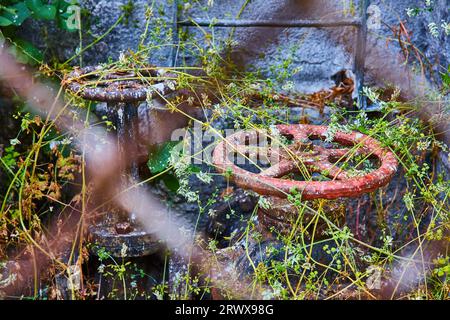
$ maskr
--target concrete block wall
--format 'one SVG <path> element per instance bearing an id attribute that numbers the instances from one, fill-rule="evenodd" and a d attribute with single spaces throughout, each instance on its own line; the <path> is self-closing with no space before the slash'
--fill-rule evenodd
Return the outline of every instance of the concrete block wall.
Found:
<path id="1" fill-rule="evenodd" d="M 293 79 L 297 89 L 305 91 L 312 91 L 332 85 L 329 76 L 343 68 L 351 69 L 353 65 L 353 54 L 355 39 L 354 28 L 273 28 L 239 27 L 234 32 L 233 58 L 237 64 L 244 68 L 259 69 L 264 77 L 277 77 L 269 67 L 288 58 L 292 60 L 291 67 L 302 69 Z M 339 1 L 325 0 L 203 0 L 194 1 L 178 0 L 178 20 L 198 19 L 259 20 L 327 19 L 336 20 L 348 18 L 358 14 L 359 0 L 343 0 Z M 401 59 L 400 48 L 393 40 L 386 46 L 386 40 L 393 36 L 387 25 L 395 25 L 402 19 L 410 29 L 412 40 L 429 60 L 435 63 L 434 68 L 435 74 L 439 75 L 438 65 L 448 66 L 450 59 L 450 38 L 441 33 L 439 37 L 432 37 L 428 31 L 428 24 L 432 21 L 449 21 L 449 0 L 435 0 L 434 13 L 410 19 L 406 16 L 406 8 L 417 6 L 423 6 L 424 0 L 372 0 L 371 3 L 379 9 L 380 17 L 383 22 L 379 30 L 369 30 L 369 38 L 368 55 L 371 51 L 371 47 L 386 47 L 386 55 L 390 59 Z M 154 39 L 149 38 L 147 43 L 155 45 L 159 42 L 171 44 L 174 12 L 174 0 L 137 0 L 133 2 L 133 9 L 127 24 L 121 23 L 108 35 L 84 54 L 83 64 L 93 64 L 105 62 L 108 58 L 117 59 L 121 52 L 125 52 L 129 49 L 135 50 L 145 26 L 145 8 L 153 2 L 155 18 L 159 19 L 158 27 L 162 26 L 162 32 Z M 124 11 L 120 7 L 128 4 L 128 0 L 79 0 L 84 12 L 88 14 L 89 26 L 84 22 L 84 45 L 88 44 L 96 37 L 107 31 Z M 22 35 L 63 60 L 74 54 L 79 42 L 78 33 L 66 33 L 46 24 L 29 22 Z M 170 47 L 165 46 L 152 51 L 151 62 L 160 65 L 170 65 Z M 199 43 L 206 46 L 203 33 L 196 27 L 181 28 L 194 35 Z M 213 33 L 217 39 L 223 38 L 229 34 L 232 29 L 215 27 Z M 197 63 L 186 53 L 179 52 L 177 64 L 188 63 Z M 152 24 L 151 31 L 157 26 Z M 367 65 L 369 72 L 372 65 Z M 206 26 L 204 30 L 211 32 Z M 74 59 L 74 64 L 80 63 Z"/>

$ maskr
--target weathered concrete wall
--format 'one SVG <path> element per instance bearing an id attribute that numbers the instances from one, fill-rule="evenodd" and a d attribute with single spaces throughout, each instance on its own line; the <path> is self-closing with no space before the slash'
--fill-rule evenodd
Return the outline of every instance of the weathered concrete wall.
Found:
<path id="1" fill-rule="evenodd" d="M 231 56 L 237 65 L 243 68 L 260 71 L 262 76 L 274 78 L 280 77 L 283 71 L 276 67 L 290 59 L 288 70 L 301 69 L 298 73 L 282 81 L 292 81 L 295 89 L 308 92 L 330 87 L 333 83 L 330 78 L 337 70 L 353 68 L 355 45 L 355 31 L 353 27 L 337 28 L 284 28 L 240 27 L 233 30 L 229 28 L 202 28 L 212 34 L 212 39 L 205 39 L 203 31 L 196 27 L 181 28 L 192 36 L 192 41 L 204 48 L 211 48 L 211 42 L 217 44 L 234 32 Z M 407 17 L 406 8 L 423 7 L 425 0 L 372 0 L 370 26 L 376 25 L 379 12 L 381 25 L 369 30 L 366 58 L 366 79 L 368 84 L 377 85 L 393 84 L 401 88 L 406 97 L 413 98 L 430 90 L 434 82 L 439 81 L 441 71 L 450 64 L 450 38 L 440 28 L 438 37 L 431 36 L 428 25 L 431 21 L 440 25 L 442 21 L 450 22 L 450 0 L 433 0 L 434 11 L 413 18 Z M 265 20 L 318 19 L 343 19 L 358 15 L 357 8 L 360 0 L 251 0 L 243 7 L 245 0 L 215 0 L 210 8 L 207 0 L 192 2 L 179 0 L 179 19 L 222 19 L 237 20 L 242 19 Z M 127 23 L 121 23 L 95 45 L 83 54 L 83 64 L 95 64 L 118 58 L 120 53 L 136 49 L 145 27 L 145 8 L 151 1 L 135 0 Z M 151 33 L 145 43 L 151 46 L 164 45 L 152 48 L 150 58 L 151 62 L 162 66 L 171 64 L 172 25 L 174 13 L 173 1 L 156 0 L 153 11 L 155 17 L 150 28 Z M 84 10 L 83 35 L 83 47 L 108 30 L 125 10 L 120 7 L 127 4 L 129 0 L 79 0 Z M 64 61 L 75 53 L 79 42 L 78 34 L 63 32 L 42 24 L 28 23 L 23 35 Z M 412 41 L 419 51 L 423 62 L 431 64 L 433 73 L 428 72 L 422 77 L 418 60 L 410 52 L 408 63 L 404 64 L 405 58 L 392 30 L 402 20 Z M 177 65 L 194 65 L 199 64 L 187 49 L 177 54 Z M 423 107 L 425 116 L 429 117 L 444 110 L 448 101 L 435 105 Z M 440 120 L 442 128 L 448 122 L 445 118 Z M 75 59 L 72 64 L 79 64 L 81 60 Z"/>
<path id="2" fill-rule="evenodd" d="M 353 28 L 321 29 L 281 28 L 237 28 L 234 33 L 235 49 L 233 57 L 239 65 L 262 69 L 264 75 L 269 76 L 273 73 L 268 67 L 283 59 L 291 58 L 293 68 L 301 67 L 302 71 L 293 78 L 300 88 L 314 90 L 319 86 L 328 86 L 330 75 L 342 68 L 351 68 L 353 63 L 354 37 Z M 249 2 L 237 18 L 245 1 L 215 0 L 213 7 L 207 7 L 208 0 L 202 0 L 189 5 L 183 0 L 180 4 L 180 19 L 196 18 L 213 19 L 252 19 L 256 20 L 325 19 L 339 19 L 351 17 L 353 13 L 351 3 L 357 7 L 359 0 L 332 1 L 328 0 L 254 0 Z M 387 25 L 398 25 L 399 21 L 404 21 L 411 32 L 412 41 L 434 65 L 434 70 L 437 75 L 438 65 L 447 66 L 450 61 L 450 38 L 442 32 L 435 39 L 428 31 L 428 24 L 433 21 L 438 23 L 449 20 L 449 0 L 435 0 L 433 14 L 424 14 L 415 18 L 407 18 L 406 8 L 417 6 L 423 6 L 424 0 L 403 0 L 397 1 L 373 0 L 370 2 L 378 8 L 383 22 L 379 30 L 370 30 L 369 56 L 373 47 L 386 49 L 386 54 L 390 59 L 399 58 L 400 48 L 393 40 L 386 47 L 386 39 L 394 37 Z M 117 59 L 120 53 L 136 48 L 145 26 L 145 7 L 152 1 L 136 0 L 127 24 L 122 23 L 83 56 L 83 63 L 88 64 L 105 62 L 108 58 Z M 120 7 L 127 4 L 128 0 L 116 0 L 112 1 L 80 0 L 86 17 L 83 25 L 84 45 L 90 44 L 94 36 L 99 36 L 108 30 L 125 10 Z M 62 32 L 51 27 L 47 29 L 31 23 L 23 34 L 43 47 L 48 44 L 49 53 L 54 53 L 62 60 L 74 54 L 79 42 L 78 34 Z M 148 38 L 149 45 L 171 40 L 170 35 L 174 10 L 173 1 L 156 0 L 154 7 L 155 17 L 160 18 L 166 25 L 155 39 Z M 151 62 L 161 65 L 167 65 L 170 61 L 168 47 L 153 50 Z M 187 27 L 187 31 L 199 35 L 198 40 L 201 44 L 204 37 L 197 28 Z M 215 35 L 228 35 L 231 29 L 216 28 Z M 178 62 L 182 64 L 181 53 Z M 369 72 L 372 66 L 368 64 Z"/>
<path id="3" fill-rule="evenodd" d="M 333 85 L 330 76 L 343 68 L 351 69 L 353 62 L 352 55 L 344 51 L 342 47 L 330 39 L 326 29 L 308 28 L 283 28 L 249 27 L 247 28 L 237 28 L 234 32 L 234 42 L 232 58 L 239 66 L 261 71 L 263 76 L 270 77 L 276 77 L 283 71 L 273 67 L 281 64 L 286 60 L 291 60 L 290 71 L 296 68 L 302 70 L 291 79 L 299 90 L 310 92 Z M 245 1 L 241 1 L 230 5 L 231 1 L 215 1 L 213 8 L 207 12 L 201 9 L 206 6 L 206 1 L 200 1 L 200 5 L 196 5 L 182 14 L 183 18 L 235 19 L 268 20 L 322 19 L 338 19 L 349 18 L 350 12 L 345 13 L 345 5 L 346 1 L 340 2 L 324 0 L 312 1 L 272 0 L 268 1 L 260 0 L 250 1 L 243 10 L 240 18 L 236 19 Z M 354 38 L 353 28 L 343 28 L 345 37 Z"/>
<path id="4" fill-rule="evenodd" d="M 406 9 L 416 6 L 423 7 L 426 1 L 408 0 L 391 1 L 383 0 L 371 0 L 371 4 L 379 6 L 383 23 L 380 30 L 371 32 L 372 40 L 372 46 L 385 46 L 387 37 L 392 35 L 391 31 L 388 26 L 398 25 L 399 21 L 403 21 L 410 32 L 411 42 L 420 50 L 423 55 L 422 59 L 428 59 L 433 66 L 433 70 L 437 78 L 443 70 L 439 69 L 439 65 L 446 67 L 450 64 L 450 36 L 446 35 L 440 28 L 438 37 L 431 36 L 428 25 L 433 22 L 439 25 L 444 21 L 450 22 L 450 0 L 436 0 L 432 1 L 433 12 L 422 14 L 417 17 L 407 17 Z M 398 51 L 399 47 L 396 43 L 393 47 Z M 380 41 L 373 41 L 376 37 Z"/>
<path id="5" fill-rule="evenodd" d="M 131 15 L 127 17 L 93 47 L 85 51 L 82 56 L 84 65 L 104 63 L 110 59 L 117 60 L 121 52 L 135 51 L 140 40 L 140 35 L 145 31 L 145 10 L 150 1 L 137 0 L 132 1 L 133 5 Z M 95 0 L 79 0 L 82 10 L 81 14 L 82 20 L 81 24 L 83 49 L 98 37 L 107 32 L 126 11 L 122 6 L 128 5 L 128 0 L 99 1 Z M 27 21 L 21 34 L 46 51 L 48 55 L 55 56 L 58 60 L 63 61 L 73 56 L 80 47 L 80 38 L 77 32 L 69 33 L 56 28 L 53 22 L 48 23 Z M 154 7 L 155 17 L 163 19 L 171 26 L 172 6 L 165 1 L 157 0 Z M 151 59 L 153 63 L 163 65 L 167 63 L 168 49 L 164 50 L 156 50 Z M 149 37 L 145 43 L 149 45 L 155 44 L 163 39 L 153 39 Z M 80 65 L 80 59 L 73 59 L 72 65 Z M 171 28 L 166 28 L 162 33 L 168 34 Z M 164 55 L 158 55 L 158 51 L 162 51 Z"/>

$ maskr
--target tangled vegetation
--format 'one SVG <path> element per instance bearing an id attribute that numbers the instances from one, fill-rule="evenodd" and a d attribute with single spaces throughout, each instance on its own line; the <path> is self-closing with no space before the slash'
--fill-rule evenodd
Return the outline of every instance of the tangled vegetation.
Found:
<path id="1" fill-rule="evenodd" d="M 438 166 L 443 157 L 449 158 L 449 147 L 437 138 L 431 126 L 417 117 L 417 103 L 401 99 L 401 92 L 395 88 L 365 88 L 364 93 L 371 104 L 379 106 L 378 111 L 369 113 L 354 107 L 351 97 L 353 81 L 311 95 L 296 92 L 290 79 L 302 71 L 295 68 L 290 57 L 269 67 L 277 78 L 263 79 L 260 70 L 240 71 L 228 56 L 233 44 L 232 35 L 219 39 L 212 28 L 198 28 L 204 44 L 200 45 L 198 34 L 180 30 L 179 57 L 195 57 L 196 66 L 188 65 L 180 58 L 181 64 L 166 71 L 176 75 L 176 90 L 194 92 L 164 99 L 170 112 L 187 117 L 187 136 L 199 127 L 203 135 L 208 134 L 213 141 L 192 153 L 189 139 L 164 143 L 150 149 L 146 162 L 147 178 L 139 183 L 157 191 L 168 206 L 176 206 L 181 202 L 191 204 L 196 214 L 193 218 L 193 244 L 210 253 L 213 258 L 203 263 L 220 274 L 220 262 L 230 266 L 235 280 L 249 283 L 244 292 L 234 290 L 201 269 L 197 262 L 184 261 L 175 275 L 169 275 L 167 267 L 175 253 L 167 251 L 161 254 L 162 277 L 158 278 L 127 255 L 128 247 L 123 244 L 121 257 L 114 257 L 106 250 L 91 243 L 87 235 L 93 186 L 87 182 L 86 153 L 74 146 L 79 131 L 62 131 L 56 124 L 64 117 L 83 127 L 100 127 L 111 133 L 117 130 L 108 114 L 96 116 L 97 104 L 83 99 L 60 88 L 56 95 L 65 101 L 61 113 L 43 115 L 18 96 L 12 97 L 14 112 L 11 119 L 20 130 L 9 135 L 9 145 L 1 149 L 0 272 L 0 294 L 9 299 L 6 289 L 20 277 L 13 264 L 32 260 L 30 268 L 33 278 L 20 298 L 29 299 L 143 299 L 205 299 L 209 297 L 283 299 L 447 299 L 450 295 L 449 272 L 450 185 L 447 172 Z M 272 228 L 270 237 L 263 231 L 257 217 L 259 208 L 269 209 L 274 205 L 269 198 L 233 185 L 232 172 L 218 174 L 210 158 L 198 156 L 228 138 L 225 129 L 265 131 L 284 148 L 294 143 L 276 133 L 276 124 L 319 123 L 329 126 L 326 142 L 332 143 L 335 132 L 358 131 L 379 141 L 383 147 L 393 152 L 399 164 L 398 172 L 389 185 L 356 199 L 318 200 L 302 201 L 300 190 L 292 190 L 286 197 L 295 218 L 288 233 Z M 74 1 L 2 1 L 0 8 L 1 35 L 20 62 L 35 66 L 35 79 L 61 83 L 75 62 L 82 62 L 83 54 L 111 32 L 120 23 L 132 24 L 133 1 L 122 8 L 123 13 L 106 33 L 98 36 L 90 44 L 81 46 L 84 30 L 72 29 L 67 24 Z M 110 71 L 136 71 L 136 78 L 145 83 L 155 80 L 138 74 L 149 65 L 153 53 L 173 44 L 165 22 L 153 13 L 161 9 L 153 5 L 147 8 L 145 29 L 136 48 L 123 53 L 118 61 L 105 61 L 103 68 Z M 16 29 L 29 17 L 42 20 L 55 20 L 65 33 L 78 31 L 80 43 L 73 57 L 63 61 L 43 56 L 36 48 L 16 37 Z M 346 169 L 356 176 L 372 172 L 377 164 L 358 152 L 359 144 L 349 150 L 351 156 L 336 162 L 342 170 Z M 450 85 L 450 69 L 441 68 L 440 92 L 430 92 L 428 98 L 443 104 Z M 314 176 L 306 172 L 283 177 L 287 179 L 331 181 L 325 172 Z M 255 205 L 248 210 L 236 209 L 235 202 L 239 192 L 255 200 Z M 36 266 L 43 256 L 50 261 L 44 273 Z M 245 153 L 240 155 L 247 159 L 246 164 L 261 170 L 261 164 L 252 162 Z M 196 115 L 186 112 L 185 105 L 198 109 Z M 67 236 L 67 228 L 76 226 L 74 236 Z M 420 52 L 410 44 L 407 48 L 420 56 Z M 421 9 L 411 9 L 410 16 L 419 14 Z M 56 249 L 52 244 L 56 241 L 64 243 Z M 189 2 L 185 1 L 182 10 L 189 10 Z M 148 97 L 146 104 L 152 106 L 153 100 Z M 233 228 L 216 228 L 228 224 Z"/>

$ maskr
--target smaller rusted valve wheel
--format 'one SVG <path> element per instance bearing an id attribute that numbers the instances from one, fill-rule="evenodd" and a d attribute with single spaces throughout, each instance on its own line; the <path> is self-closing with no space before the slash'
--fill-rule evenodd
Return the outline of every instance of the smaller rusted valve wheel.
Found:
<path id="1" fill-rule="evenodd" d="M 300 193 L 303 200 L 318 199 L 334 199 L 342 197 L 354 197 L 371 192 L 387 184 L 395 173 L 397 169 L 397 161 L 394 154 L 381 146 L 379 142 L 368 136 L 358 132 L 345 133 L 340 131 L 335 133 L 332 142 L 346 148 L 328 148 L 314 144 L 312 140 L 325 140 L 327 136 L 328 126 L 300 125 L 281 125 L 275 126 L 282 136 L 292 140 L 292 144 L 285 148 L 268 146 L 256 147 L 245 143 L 249 141 L 257 141 L 258 136 L 268 136 L 267 132 L 255 131 L 243 131 L 235 134 L 218 144 L 213 153 L 213 163 L 222 174 L 229 171 L 234 182 L 239 186 L 245 189 L 254 191 L 262 195 L 274 196 L 285 198 L 295 189 Z M 337 165 L 338 161 L 348 158 L 355 154 L 360 154 L 377 158 L 380 164 L 379 168 L 361 176 L 356 176 Z M 231 153 L 238 153 L 250 157 L 256 154 L 259 156 L 264 154 L 269 157 L 276 155 L 279 161 L 258 173 L 250 172 L 235 165 L 230 158 Z M 303 170 L 302 168 L 306 169 L 311 173 L 322 173 L 333 180 L 327 181 L 305 181 L 285 180 L 281 178 L 290 173 Z"/>
<path id="2" fill-rule="evenodd" d="M 84 99 L 94 101 L 107 103 L 109 109 L 114 111 L 113 121 L 117 129 L 118 143 L 118 153 L 124 155 L 137 154 L 136 145 L 128 142 L 136 141 L 139 133 L 137 121 L 137 108 L 142 101 L 165 96 L 175 92 L 176 81 L 177 75 L 166 71 L 165 69 L 148 65 L 134 68 L 125 68 L 101 66 L 90 66 L 82 68 L 76 68 L 64 78 L 63 84 L 68 90 Z M 127 257 L 136 257 L 149 255 L 161 249 L 161 243 L 151 235 L 143 230 L 133 219 L 120 222 L 105 218 L 98 223 L 94 223 L 88 228 L 92 242 L 101 247 L 106 248 L 109 253 L 114 256 L 121 256 L 124 244 L 127 248 Z M 139 164 L 135 158 L 128 163 L 129 175 L 139 179 Z M 129 213 L 121 212 L 115 212 L 116 216 L 128 217 Z"/>
<path id="3" fill-rule="evenodd" d="M 78 95 L 84 99 L 103 102 L 135 102 L 144 101 L 151 97 L 163 96 L 175 91 L 175 80 L 177 76 L 175 74 L 167 72 L 163 68 L 158 69 L 153 66 L 142 68 L 120 70 L 108 69 L 102 66 L 89 66 L 82 68 L 77 68 L 65 77 L 63 81 L 64 86 L 73 93 Z"/>

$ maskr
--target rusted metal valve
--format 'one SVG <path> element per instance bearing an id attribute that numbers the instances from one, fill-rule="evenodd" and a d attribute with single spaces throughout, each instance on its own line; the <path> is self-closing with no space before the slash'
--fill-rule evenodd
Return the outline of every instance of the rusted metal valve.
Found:
<path id="1" fill-rule="evenodd" d="M 213 163 L 219 171 L 226 174 L 239 186 L 267 197 L 270 207 L 259 207 L 257 227 L 263 236 L 262 240 L 251 235 L 248 239 L 244 237 L 235 245 L 217 251 L 217 255 L 221 261 L 232 263 L 239 276 L 252 272 L 253 268 L 248 267 L 249 251 L 253 261 L 266 261 L 266 259 L 285 259 L 285 255 L 265 258 L 266 251 L 263 246 L 272 245 L 276 248 L 275 252 L 283 252 L 284 245 L 271 231 L 285 235 L 290 234 L 297 219 L 299 210 L 286 198 L 295 191 L 303 200 L 324 199 L 337 199 L 343 197 L 355 197 L 375 190 L 387 184 L 396 172 L 398 164 L 394 154 L 381 146 L 380 142 L 366 135 L 356 132 L 336 132 L 331 135 L 331 128 L 324 126 L 295 124 L 297 125 L 278 125 L 270 132 L 266 130 L 241 131 L 228 137 L 218 144 L 213 153 Z M 311 246 L 315 250 L 311 253 L 313 260 L 327 266 L 333 261 L 321 249 L 324 244 L 333 246 L 334 240 L 324 238 L 320 246 Z M 340 219 L 345 217 L 345 207 L 341 200 L 322 203 L 324 212 L 338 215 Z M 313 216 L 307 212 L 302 216 L 303 222 L 299 230 L 307 240 L 309 235 L 308 222 Z M 328 226 L 316 224 L 313 231 L 315 240 L 320 239 Z M 212 288 L 213 299 L 222 299 L 226 294 L 219 288 Z M 372 165 L 360 171 L 367 159 Z M 372 167 L 374 162 L 377 168 Z"/>
<path id="2" fill-rule="evenodd" d="M 124 68 L 96 66 L 90 66 L 83 68 L 75 68 L 63 81 L 64 86 L 73 93 L 87 100 L 107 103 L 107 109 L 113 123 L 117 129 L 118 147 L 118 154 L 123 157 L 122 163 L 127 163 L 126 168 L 122 168 L 126 173 L 125 179 L 139 180 L 139 164 L 137 158 L 138 154 L 137 145 L 139 132 L 138 125 L 138 107 L 141 102 L 151 99 L 166 96 L 175 91 L 175 75 L 149 65 L 137 68 Z M 89 228 L 92 241 L 105 248 L 114 256 L 120 256 L 124 243 L 128 249 L 127 256 L 143 256 L 153 253 L 159 249 L 159 242 L 149 234 L 143 231 L 135 220 L 133 212 L 126 213 L 119 210 L 111 209 L 109 213 L 100 221 Z"/>
<path id="3" fill-rule="evenodd" d="M 285 199 L 295 191 L 299 194 L 302 200 L 323 199 L 335 199 L 343 197 L 354 197 L 371 192 L 385 185 L 391 180 L 397 169 L 397 161 L 394 154 L 381 146 L 379 142 L 369 136 L 356 132 L 335 132 L 331 143 L 325 143 L 329 130 L 328 126 L 300 125 L 278 125 L 274 131 L 278 131 L 278 137 L 270 137 L 268 132 L 255 130 L 238 132 L 220 143 L 215 149 L 213 155 L 213 163 L 221 173 L 228 172 L 235 183 L 242 188 L 254 191 L 261 195 L 269 196 L 270 209 L 262 208 L 258 211 L 260 223 L 265 226 L 275 226 L 281 232 L 288 231 L 290 222 L 295 215 L 293 206 Z M 260 168 L 258 173 L 251 172 L 233 163 L 235 153 L 252 160 L 270 159 L 270 167 Z M 370 172 L 358 171 L 353 168 L 345 168 L 355 156 L 360 158 L 359 163 L 369 159 L 376 162 L 379 167 Z M 293 174 L 300 174 L 303 180 L 299 181 L 292 178 Z M 261 146 L 261 141 L 267 141 L 268 137 L 272 144 Z M 322 182 L 315 180 L 314 174 L 320 174 Z M 287 140 L 286 145 L 278 143 L 282 139 Z M 259 141 L 259 146 L 251 143 Z"/>
<path id="4" fill-rule="evenodd" d="M 347 133 L 336 132 L 333 139 L 334 143 L 352 148 L 328 148 L 313 144 L 313 140 L 326 140 L 328 127 L 311 125 L 280 125 L 276 127 L 282 136 L 293 139 L 293 143 L 285 148 L 257 147 L 245 143 L 261 135 L 259 131 L 245 131 L 237 133 L 229 137 L 215 148 L 212 161 L 219 171 L 224 172 L 231 170 L 232 178 L 237 185 L 243 188 L 252 190 L 262 195 L 278 196 L 284 198 L 295 189 L 301 193 L 302 200 L 307 200 L 320 198 L 327 199 L 335 199 L 341 197 L 354 197 L 371 192 L 387 184 L 397 170 L 397 161 L 393 153 L 382 147 L 378 141 L 366 135 L 356 132 Z M 256 174 L 243 169 L 234 164 L 230 158 L 230 153 L 239 153 L 249 157 L 256 153 L 260 156 L 263 152 L 269 157 L 276 155 L 280 161 Z M 380 164 L 379 168 L 369 173 L 359 176 L 354 176 L 346 170 L 338 166 L 339 161 L 350 157 L 356 154 L 361 154 L 370 157 L 376 157 Z M 323 174 L 333 179 L 329 181 L 299 181 L 282 179 L 283 176 L 302 169 Z"/>
<path id="5" fill-rule="evenodd" d="M 146 68 L 107 70 L 101 66 L 90 66 L 82 68 L 75 68 L 62 82 L 69 90 L 87 100 L 106 102 L 139 102 L 144 101 L 150 97 L 163 96 L 175 90 L 175 81 L 176 75 L 167 72 L 163 69 L 158 69 L 152 66 L 144 67 Z"/>

